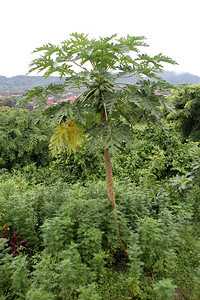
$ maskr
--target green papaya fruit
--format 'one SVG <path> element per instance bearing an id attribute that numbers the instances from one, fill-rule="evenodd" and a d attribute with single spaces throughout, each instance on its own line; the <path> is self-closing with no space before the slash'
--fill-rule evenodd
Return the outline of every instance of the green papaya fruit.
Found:
<path id="1" fill-rule="evenodd" d="M 99 97 L 100 93 L 100 90 L 98 89 L 96 89 L 94 93 L 94 97 Z"/>
<path id="2" fill-rule="evenodd" d="M 113 81 L 109 80 L 107 80 L 107 83 L 111 86 L 113 87 L 114 85 Z"/>
<path id="3" fill-rule="evenodd" d="M 98 97 L 94 97 L 92 103 L 93 107 L 98 106 L 99 102 L 99 98 Z"/>
<path id="4" fill-rule="evenodd" d="M 95 82 L 91 84 L 91 87 L 94 88 L 99 87 L 99 83 L 97 82 Z"/>
<path id="5" fill-rule="evenodd" d="M 105 89 L 104 85 L 100 85 L 99 90 L 100 88 L 100 91 L 104 92 L 105 90 Z"/>

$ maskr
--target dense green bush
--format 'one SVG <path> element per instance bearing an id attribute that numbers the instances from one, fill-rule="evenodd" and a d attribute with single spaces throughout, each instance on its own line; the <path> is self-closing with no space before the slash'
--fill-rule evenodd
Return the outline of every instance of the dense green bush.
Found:
<path id="1" fill-rule="evenodd" d="M 132 142 L 128 145 L 118 150 L 112 158 L 113 169 L 113 173 L 116 180 L 130 182 L 134 182 L 138 184 L 151 184 L 157 181 L 161 181 L 176 175 L 186 175 L 191 169 L 191 163 L 196 160 L 198 165 L 198 154 L 194 154 L 193 149 L 197 149 L 198 142 L 191 142 L 183 143 L 180 136 L 175 130 L 173 124 L 166 125 L 168 132 L 161 130 L 156 130 L 153 127 L 139 126 L 135 128 Z M 57 158 L 50 157 L 48 147 L 44 150 L 43 155 L 49 157 L 48 168 L 44 168 L 33 161 L 29 164 L 24 166 L 19 173 L 23 173 L 27 181 L 31 182 L 51 184 L 61 180 L 64 182 L 74 183 L 78 181 L 84 184 L 88 181 L 101 180 L 105 178 L 104 161 L 103 155 L 98 149 L 94 151 L 89 151 L 83 144 L 75 153 L 68 151 L 59 155 Z"/>
<path id="2" fill-rule="evenodd" d="M 48 141 L 52 131 L 47 124 L 41 123 L 36 124 L 37 119 L 41 113 L 37 110 L 29 112 L 25 109 L 16 108 L 14 109 L 3 107 L 0 110 L 0 166 L 5 168 L 10 169 L 17 166 L 25 166 L 33 162 L 37 164 L 38 166 L 41 165 L 45 166 L 49 163 L 50 159 L 48 148 Z"/>
<path id="3" fill-rule="evenodd" d="M 76 153 L 66 152 L 53 159 L 49 154 L 48 141 L 52 130 L 44 123 L 35 124 L 38 112 L 30 112 L 20 109 L 15 110 L 2 108 L 0 114 L 2 125 L 0 133 L 0 162 L 1 166 L 0 177 L 0 300 L 24 299 L 85 300 L 91 299 L 98 300 L 133 299 L 137 300 L 185 298 L 191 300 L 200 299 L 200 266 L 199 262 L 200 244 L 199 228 L 200 220 L 200 150 L 198 142 L 184 141 L 181 135 L 175 129 L 175 124 L 165 121 L 166 131 L 142 125 L 134 127 L 133 138 L 130 144 L 121 148 L 112 158 L 116 193 L 117 217 L 121 238 L 129 255 L 128 259 L 121 250 L 119 240 L 116 234 L 116 226 L 107 197 L 103 157 L 98 149 L 91 153 L 83 144 Z M 15 233 L 19 233 L 18 240 L 15 244 L 17 256 L 13 257 L 9 242 L 5 236 L 5 229 L 8 229 L 8 239 Z M 27 251 L 20 246 L 20 241 L 26 241 Z"/>
<path id="4" fill-rule="evenodd" d="M 62 178 L 63 181 L 73 183 L 79 181 L 83 183 L 89 181 L 93 181 L 106 178 L 105 177 L 104 162 L 104 158 L 102 153 L 101 153 L 100 149 L 90 150 L 84 145 L 83 145 L 78 148 L 76 152 L 67 151 L 61 154 L 55 159 L 50 163 L 50 168 L 53 174 L 57 174 L 58 179 Z"/>
<path id="5" fill-rule="evenodd" d="M 69 184 L 61 181 L 49 186 L 28 184 L 22 177 L 5 174 L 1 176 L 1 193 L 0 206 L 1 210 L 0 225 L 3 233 L 5 224 L 9 225 L 9 233 L 15 227 L 16 231 L 20 232 L 20 240 L 27 239 L 28 251 L 18 250 L 20 256 L 14 257 L 5 250 L 4 239 L 0 239 L 1 245 L 0 272 L 0 288 L 2 295 L 5 299 L 40 299 L 44 294 L 44 299 L 95 299 L 173 299 L 176 286 L 189 299 L 198 299 L 199 241 L 198 233 L 195 229 L 198 224 L 194 224 L 193 213 L 197 207 L 191 204 L 189 212 L 183 196 L 178 206 L 174 201 L 174 196 L 178 197 L 179 192 L 172 186 L 173 194 L 170 188 L 170 182 L 164 188 L 158 185 L 151 188 L 147 186 L 142 188 L 132 183 L 115 183 L 118 212 L 118 222 L 122 239 L 129 254 L 129 259 L 122 256 L 115 232 L 115 224 L 109 206 L 104 181 L 96 183 L 88 182 L 84 187 L 80 184 Z"/>
<path id="6" fill-rule="evenodd" d="M 17 98 L 16 97 L 8 96 L 4 98 L 0 97 L 0 107 L 11 107 L 9 108 L 15 107 L 17 102 Z"/>
<path id="7" fill-rule="evenodd" d="M 1 125 L 0 130 L 0 168 L 15 169 L 18 167 L 28 181 L 38 183 L 45 182 L 49 184 L 61 179 L 68 182 L 73 183 L 78 181 L 83 182 L 90 180 L 101 180 L 105 178 L 104 161 L 102 153 L 97 149 L 91 152 L 83 145 L 74 153 L 68 151 L 60 155 L 55 159 L 52 158 L 48 148 L 49 139 L 53 131 L 46 122 L 36 122 L 39 116 L 37 110 L 29 112 L 24 109 L 8 109 L 2 108 L 0 112 Z M 182 175 L 186 174 L 194 157 L 191 149 L 196 147 L 198 143 L 192 142 L 183 143 L 181 136 L 175 129 L 175 124 L 165 123 L 166 130 L 142 125 L 134 126 L 133 133 L 133 138 L 129 145 L 125 146 L 118 150 L 112 158 L 113 170 L 114 175 L 117 179 L 135 182 L 145 184 L 149 182 L 160 180 L 181 174 Z M 50 167 L 47 170 L 46 166 Z"/>
<path id="8" fill-rule="evenodd" d="M 140 125 L 134 128 L 133 139 L 129 145 L 118 151 L 114 157 L 112 158 L 114 175 L 122 180 L 125 179 L 138 183 L 146 184 L 164 180 L 178 174 L 185 174 L 190 168 L 195 156 L 191 149 L 196 149 L 199 143 L 190 141 L 186 143 L 183 142 L 180 134 L 175 129 L 175 125 L 165 123 L 165 130 L 158 127 L 156 130 L 154 127 L 144 126 Z"/>
<path id="9" fill-rule="evenodd" d="M 183 84 L 178 86 L 177 90 L 172 91 L 172 95 L 170 95 L 170 98 L 176 108 L 176 114 L 169 114 L 167 118 L 176 120 L 177 127 L 183 135 L 184 138 L 189 138 L 195 141 L 199 141 L 200 137 L 200 84 L 195 85 L 187 84 Z"/>

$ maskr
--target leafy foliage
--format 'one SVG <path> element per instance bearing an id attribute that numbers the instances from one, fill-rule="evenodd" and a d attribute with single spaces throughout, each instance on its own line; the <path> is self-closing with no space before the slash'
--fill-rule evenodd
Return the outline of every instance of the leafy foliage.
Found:
<path id="1" fill-rule="evenodd" d="M 167 109 L 174 113 L 172 107 L 161 97 L 154 92 L 157 87 L 166 89 L 166 83 L 143 80 L 142 76 L 157 78 L 156 73 L 162 69 L 162 62 L 171 60 L 160 54 L 152 58 L 139 52 L 138 46 L 146 46 L 142 37 L 129 37 L 117 39 L 116 35 L 111 37 L 97 40 L 90 40 L 84 35 L 73 34 L 70 39 L 57 46 L 49 44 L 36 50 L 43 51 L 43 56 L 33 62 L 32 68 L 45 72 L 45 77 L 57 70 L 61 76 L 68 75 L 63 85 L 40 88 L 31 92 L 27 98 L 39 95 L 44 99 L 48 93 L 61 93 L 74 85 L 80 87 L 84 84 L 86 88 L 84 92 L 73 104 L 65 103 L 46 109 L 43 115 L 46 122 L 49 118 L 52 125 L 61 126 L 56 139 L 52 141 L 52 147 L 61 149 L 64 138 L 69 143 L 72 126 L 74 132 L 71 136 L 77 140 L 84 138 L 83 132 L 81 128 L 85 128 L 86 136 L 93 150 L 91 155 L 85 145 L 79 145 L 77 153 L 67 150 L 53 158 L 47 167 L 37 166 L 32 157 L 23 164 L 23 168 L 9 173 L 3 168 L 0 174 L 0 230 L 9 229 L 12 236 L 12 228 L 19 232 L 22 240 L 27 240 L 28 255 L 19 250 L 19 255 L 14 257 L 7 251 L 5 237 L 0 237 L 0 290 L 2 299 L 67 299 L 71 300 L 80 299 L 136 299 L 140 300 L 185 298 L 193 300 L 200 298 L 199 283 L 199 255 L 200 251 L 199 236 L 199 143 L 184 140 L 176 130 L 174 123 L 161 119 L 161 111 Z M 106 193 L 105 175 L 102 169 L 102 148 L 120 149 L 112 158 L 116 196 L 117 216 L 117 227 L 108 203 Z M 138 75 L 139 79 L 137 86 L 116 82 L 116 74 L 112 72 L 118 70 L 122 78 L 131 74 Z M 36 127 L 34 115 L 33 133 L 48 132 L 49 123 Z M 165 132 L 158 127 L 148 126 L 150 122 L 156 120 L 165 124 Z M 17 113 L 27 115 L 21 110 L 4 110 L 5 115 L 13 114 L 16 122 Z M 127 258 L 116 233 L 116 229 L 120 231 L 123 244 L 129 254 Z M 8 132 L 12 126 L 5 123 L 5 127 Z M 49 149 L 45 146 L 43 153 L 45 156 Z M 47 145 L 49 136 L 47 133 L 45 142 Z M 89 62 L 93 68 L 86 69 Z M 76 149 L 76 143 L 72 138 L 72 143 Z M 2 151 L 5 159 L 5 147 Z M 19 163 L 17 156 L 13 160 Z M 41 157 L 41 161 L 48 161 Z M 130 55 L 131 50 L 135 56 Z M 78 74 L 77 67 L 81 70 Z"/>
<path id="2" fill-rule="evenodd" d="M 16 109 L 8 109 L 0 108 L 0 166 L 5 168 L 10 169 L 15 166 L 19 165 L 24 166 L 34 161 L 38 165 L 44 165 L 48 164 L 49 160 L 49 155 L 47 151 L 48 147 L 48 141 L 52 131 L 47 124 L 36 124 L 36 121 L 39 116 L 40 115 L 38 111 L 33 111 L 29 113 L 27 110 L 15 108 Z M 44 153 L 46 155 L 41 155 Z"/>
<path id="3" fill-rule="evenodd" d="M 56 152 L 59 151 L 63 150 L 67 147 L 72 150 L 75 151 L 79 145 L 80 141 L 85 140 L 85 138 L 83 130 L 75 125 L 73 119 L 69 119 L 67 124 L 63 124 L 59 125 L 56 129 L 56 131 L 53 135 L 50 140 L 50 144 L 49 145 L 52 152 L 52 155 L 55 156 Z"/>
<path id="4" fill-rule="evenodd" d="M 17 103 L 17 99 L 13 97 L 9 97 L 1 98 L 0 96 L 0 106 L 3 107 L 1 106 L 6 106 L 12 108 L 10 107 L 15 107 L 16 103 Z"/>
<path id="5" fill-rule="evenodd" d="M 178 129 L 179 128 L 183 134 L 184 138 L 191 138 L 194 140 L 199 141 L 200 131 L 200 85 L 190 85 L 184 84 L 186 85 L 180 85 L 178 89 L 174 91 L 173 90 L 173 95 L 172 99 L 175 106 L 177 110 L 177 115 L 175 116 L 168 116 L 171 118 L 175 118 L 175 120 L 177 120 Z"/>
<path id="6" fill-rule="evenodd" d="M 137 186 L 132 183 L 121 183 L 115 182 L 119 226 L 126 248 L 129 253 L 129 261 L 120 254 L 119 242 L 115 234 L 115 225 L 110 210 L 106 195 L 105 182 L 78 184 L 68 184 L 61 182 L 47 186 L 26 184 L 22 177 L 6 175 L 1 175 L 1 190 L 3 197 L 0 203 L 0 207 L 2 212 L 0 221 L 2 225 L 6 222 L 20 230 L 22 239 L 28 239 L 27 246 L 29 250 L 29 258 L 19 251 L 19 257 L 14 257 L 4 251 L 5 247 L 2 243 L 0 276 L 3 295 L 23 296 L 28 298 L 44 296 L 51 299 L 84 299 L 84 294 L 99 299 L 124 299 L 124 296 L 135 299 L 165 299 L 166 295 L 169 299 L 173 299 L 176 285 L 188 299 L 198 298 L 198 272 L 199 238 L 197 228 L 198 223 L 194 223 L 193 215 L 196 209 L 195 201 L 191 200 L 196 196 L 191 193 L 189 204 L 185 200 L 185 196 L 180 197 L 179 193 L 175 191 L 174 187 L 154 185 L 154 187 Z M 178 204 L 174 199 L 178 198 Z M 5 240 L 0 238 L 1 243 Z"/>
<path id="7" fill-rule="evenodd" d="M 7 245 L 8 249 L 10 246 L 12 250 L 12 254 L 14 257 L 19 255 L 16 250 L 20 247 L 22 249 L 27 250 L 27 248 L 21 245 L 24 244 L 28 241 L 24 240 L 19 242 L 18 240 L 19 236 L 19 233 L 16 233 L 14 228 L 12 235 L 8 236 L 8 229 L 7 224 L 4 229 L 4 234 L 0 229 L 0 236 L 6 240 Z"/>
<path id="8" fill-rule="evenodd" d="M 45 78 L 55 73 L 59 73 L 61 79 L 66 76 L 64 84 L 58 85 L 50 85 L 46 88 L 38 87 L 23 96 L 22 101 L 26 102 L 32 99 L 38 98 L 39 102 L 51 93 L 62 93 L 74 87 L 86 87 L 85 92 L 71 105 L 62 105 L 54 109 L 50 109 L 47 113 L 55 123 L 59 118 L 59 123 L 68 120 L 73 117 L 88 129 L 88 138 L 90 142 L 96 139 L 102 138 L 103 148 L 113 151 L 126 138 L 128 129 L 127 123 L 134 124 L 142 119 L 148 119 L 151 115 L 155 118 L 160 118 L 160 109 L 161 101 L 164 106 L 166 101 L 162 101 L 161 97 L 155 94 L 155 90 L 159 87 L 166 89 L 168 85 L 161 81 L 153 82 L 141 79 L 144 75 L 148 78 L 159 78 L 158 73 L 163 69 L 163 63 L 167 63 L 176 64 L 173 60 L 161 54 L 155 55 L 153 58 L 146 54 L 140 54 L 139 47 L 146 47 L 145 38 L 140 36 L 129 36 L 122 38 L 117 38 L 116 34 L 109 37 L 89 40 L 88 36 L 83 34 L 73 33 L 68 40 L 64 41 L 57 46 L 50 43 L 36 49 L 34 53 L 41 53 L 40 57 L 33 60 L 30 66 L 30 72 L 34 71 L 43 72 Z M 135 75 L 141 80 L 134 86 L 116 83 L 116 78 Z M 56 144 L 56 136 L 60 141 L 60 137 L 58 134 L 53 137 Z"/>

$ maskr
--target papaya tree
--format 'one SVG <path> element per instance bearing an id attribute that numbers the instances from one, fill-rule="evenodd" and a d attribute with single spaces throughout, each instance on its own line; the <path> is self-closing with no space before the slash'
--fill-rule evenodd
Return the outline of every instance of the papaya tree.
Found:
<path id="1" fill-rule="evenodd" d="M 162 90 L 167 88 L 166 83 L 159 78 L 159 74 L 163 69 L 163 63 L 176 64 L 172 59 L 161 54 L 150 56 L 141 52 L 140 48 L 148 46 L 143 36 L 129 36 L 118 38 L 116 34 L 109 37 L 94 39 L 89 39 L 88 35 L 73 33 L 69 38 L 58 45 L 47 44 L 35 49 L 34 53 L 41 54 L 38 58 L 34 59 L 30 65 L 30 72 L 35 71 L 42 72 L 44 78 L 56 73 L 65 83 L 56 85 L 52 84 L 47 87 L 37 87 L 24 95 L 23 101 L 35 100 L 44 101 L 48 95 L 62 94 L 77 88 L 83 91 L 73 103 L 61 103 L 46 109 L 45 115 L 49 117 L 53 123 L 58 124 L 55 134 L 51 137 L 50 146 L 53 154 L 68 147 L 75 151 L 80 141 L 87 141 L 90 147 L 95 147 L 97 142 L 104 155 L 107 184 L 107 191 L 112 211 L 116 220 L 117 232 L 121 246 L 123 247 L 119 234 L 116 217 L 116 208 L 111 159 L 110 155 L 123 143 L 131 141 L 132 129 L 134 125 L 139 122 L 161 120 L 161 107 L 168 105 L 163 97 L 159 96 L 156 90 Z M 132 84 L 125 81 L 132 79 Z"/>

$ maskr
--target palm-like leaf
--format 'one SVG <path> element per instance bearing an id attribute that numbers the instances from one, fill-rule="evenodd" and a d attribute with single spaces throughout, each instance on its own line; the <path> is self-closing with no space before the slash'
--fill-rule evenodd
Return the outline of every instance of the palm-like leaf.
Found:
<path id="1" fill-rule="evenodd" d="M 74 118 L 70 118 L 66 124 L 62 124 L 58 126 L 57 127 L 55 132 L 52 137 L 51 137 L 49 146 L 53 156 L 55 156 L 57 152 L 57 151 L 61 151 L 66 149 L 67 148 L 73 151 L 76 151 L 76 149 L 80 142 L 85 141 L 86 139 L 85 134 L 82 128 L 78 127 L 74 122 Z"/>

